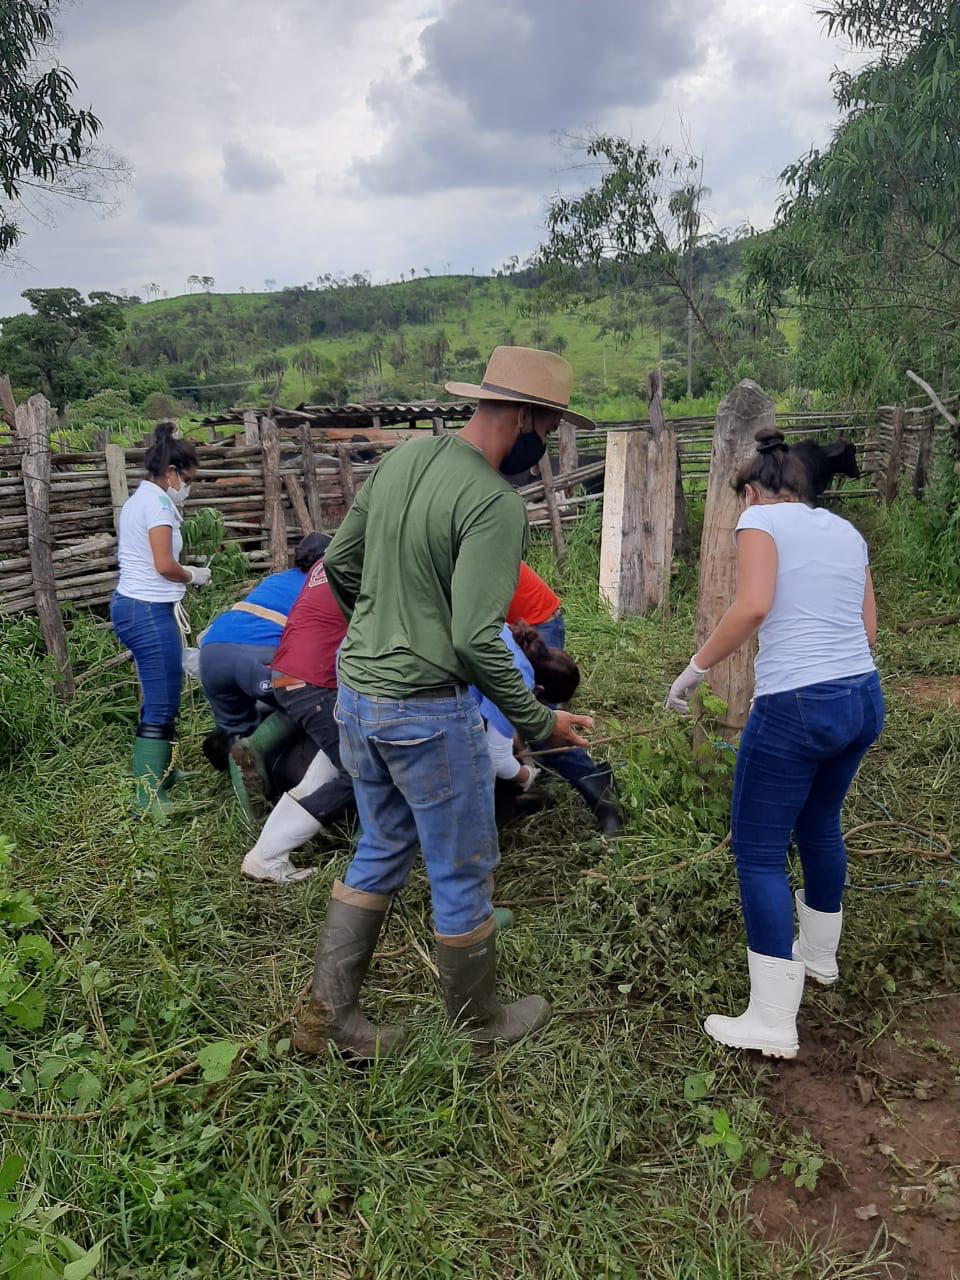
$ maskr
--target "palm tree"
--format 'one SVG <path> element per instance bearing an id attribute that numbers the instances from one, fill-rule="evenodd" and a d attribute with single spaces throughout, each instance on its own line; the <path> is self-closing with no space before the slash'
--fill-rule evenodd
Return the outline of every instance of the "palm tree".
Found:
<path id="1" fill-rule="evenodd" d="M 192 293 L 193 289 L 193 286 L 200 284 L 200 277 L 195 274 L 191 274 L 187 278 L 188 291 Z"/>
<path id="2" fill-rule="evenodd" d="M 305 347 L 296 352 L 292 359 L 292 365 L 301 375 L 303 386 L 304 396 L 306 396 L 306 382 L 308 374 L 315 373 L 319 367 L 319 363 L 315 354 L 311 348 Z"/>
<path id="3" fill-rule="evenodd" d="M 215 279 L 211 276 L 202 276 L 200 279 L 200 283 L 208 295 L 215 285 Z"/>

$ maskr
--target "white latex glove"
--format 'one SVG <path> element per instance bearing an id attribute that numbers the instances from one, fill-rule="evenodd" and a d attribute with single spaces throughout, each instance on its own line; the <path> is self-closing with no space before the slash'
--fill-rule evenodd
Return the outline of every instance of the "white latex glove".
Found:
<path id="1" fill-rule="evenodd" d="M 190 575 L 190 584 L 200 587 L 210 584 L 212 577 L 212 572 L 209 567 L 201 566 L 184 566 Z"/>
<path id="2" fill-rule="evenodd" d="M 673 682 L 664 704 L 665 709 L 674 711 L 682 715 L 688 714 L 688 700 L 691 695 L 703 681 L 706 671 L 696 666 L 692 658 L 687 667 L 679 677 Z"/>
<path id="3" fill-rule="evenodd" d="M 524 767 L 526 771 L 526 779 L 519 783 L 521 789 L 525 794 L 530 789 L 542 771 L 539 767 L 532 764 L 526 764 Z"/>

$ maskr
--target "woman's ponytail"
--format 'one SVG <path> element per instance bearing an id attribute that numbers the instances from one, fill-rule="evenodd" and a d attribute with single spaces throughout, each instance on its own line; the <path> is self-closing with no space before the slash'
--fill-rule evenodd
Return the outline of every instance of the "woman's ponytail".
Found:
<path id="1" fill-rule="evenodd" d="M 145 451 L 144 464 L 147 474 L 153 478 L 162 476 L 171 466 L 180 472 L 195 470 L 199 465 L 195 445 L 190 441 L 174 437 L 175 425 L 172 421 L 165 421 L 158 424 L 154 431 L 153 442 Z"/>

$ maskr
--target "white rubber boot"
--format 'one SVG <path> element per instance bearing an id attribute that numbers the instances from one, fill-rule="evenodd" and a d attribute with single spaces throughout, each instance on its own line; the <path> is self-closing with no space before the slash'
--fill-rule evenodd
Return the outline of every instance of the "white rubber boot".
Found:
<path id="1" fill-rule="evenodd" d="M 289 853 L 317 834 L 322 825 L 298 803 L 292 792 L 286 792 L 281 797 L 265 822 L 257 842 L 244 858 L 241 867 L 242 877 L 259 882 L 289 883 L 304 880 L 314 873 L 316 868 L 295 868 L 290 861 Z"/>
<path id="2" fill-rule="evenodd" d="M 835 983 L 839 976 L 839 972 L 836 957 L 842 930 L 843 912 L 827 913 L 815 911 L 807 906 L 803 890 L 795 894 L 799 923 L 799 936 L 793 945 L 792 953 L 794 960 L 801 960 L 805 963 L 806 974 L 820 984 L 826 986 Z"/>
<path id="3" fill-rule="evenodd" d="M 796 1019 L 803 991 L 805 966 L 802 960 L 786 960 L 756 953 L 748 949 L 747 953 L 750 982 L 750 999 L 746 1012 L 738 1017 L 711 1015 L 705 1020 L 704 1031 L 715 1040 L 730 1047 L 759 1050 L 764 1056 L 793 1059 L 798 1051 Z"/>

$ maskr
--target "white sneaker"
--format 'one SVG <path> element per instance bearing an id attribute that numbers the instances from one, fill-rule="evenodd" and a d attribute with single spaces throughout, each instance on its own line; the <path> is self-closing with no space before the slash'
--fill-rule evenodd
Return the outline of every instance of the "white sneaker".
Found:
<path id="1" fill-rule="evenodd" d="M 320 822 L 314 818 L 288 793 L 284 792 L 267 819 L 256 844 L 246 855 L 241 865 L 241 874 L 244 878 L 258 882 L 289 883 L 301 881 L 314 874 L 316 868 L 295 868 L 290 860 L 289 853 L 317 834 L 321 828 Z"/>
<path id="2" fill-rule="evenodd" d="M 798 1051 L 796 1017 L 802 996 L 805 970 L 803 961 L 789 960 L 754 953 L 748 949 L 747 953 L 750 982 L 750 1000 L 746 1011 L 738 1017 L 711 1015 L 704 1021 L 704 1031 L 715 1040 L 730 1047 L 758 1050 L 765 1056 L 793 1059 Z"/>
<path id="3" fill-rule="evenodd" d="M 804 962 L 807 975 L 825 987 L 834 983 L 840 977 L 836 957 L 842 930 L 843 912 L 827 913 L 815 911 L 807 906 L 803 890 L 795 894 L 799 923 L 799 935 L 793 945 L 793 958 Z"/>

